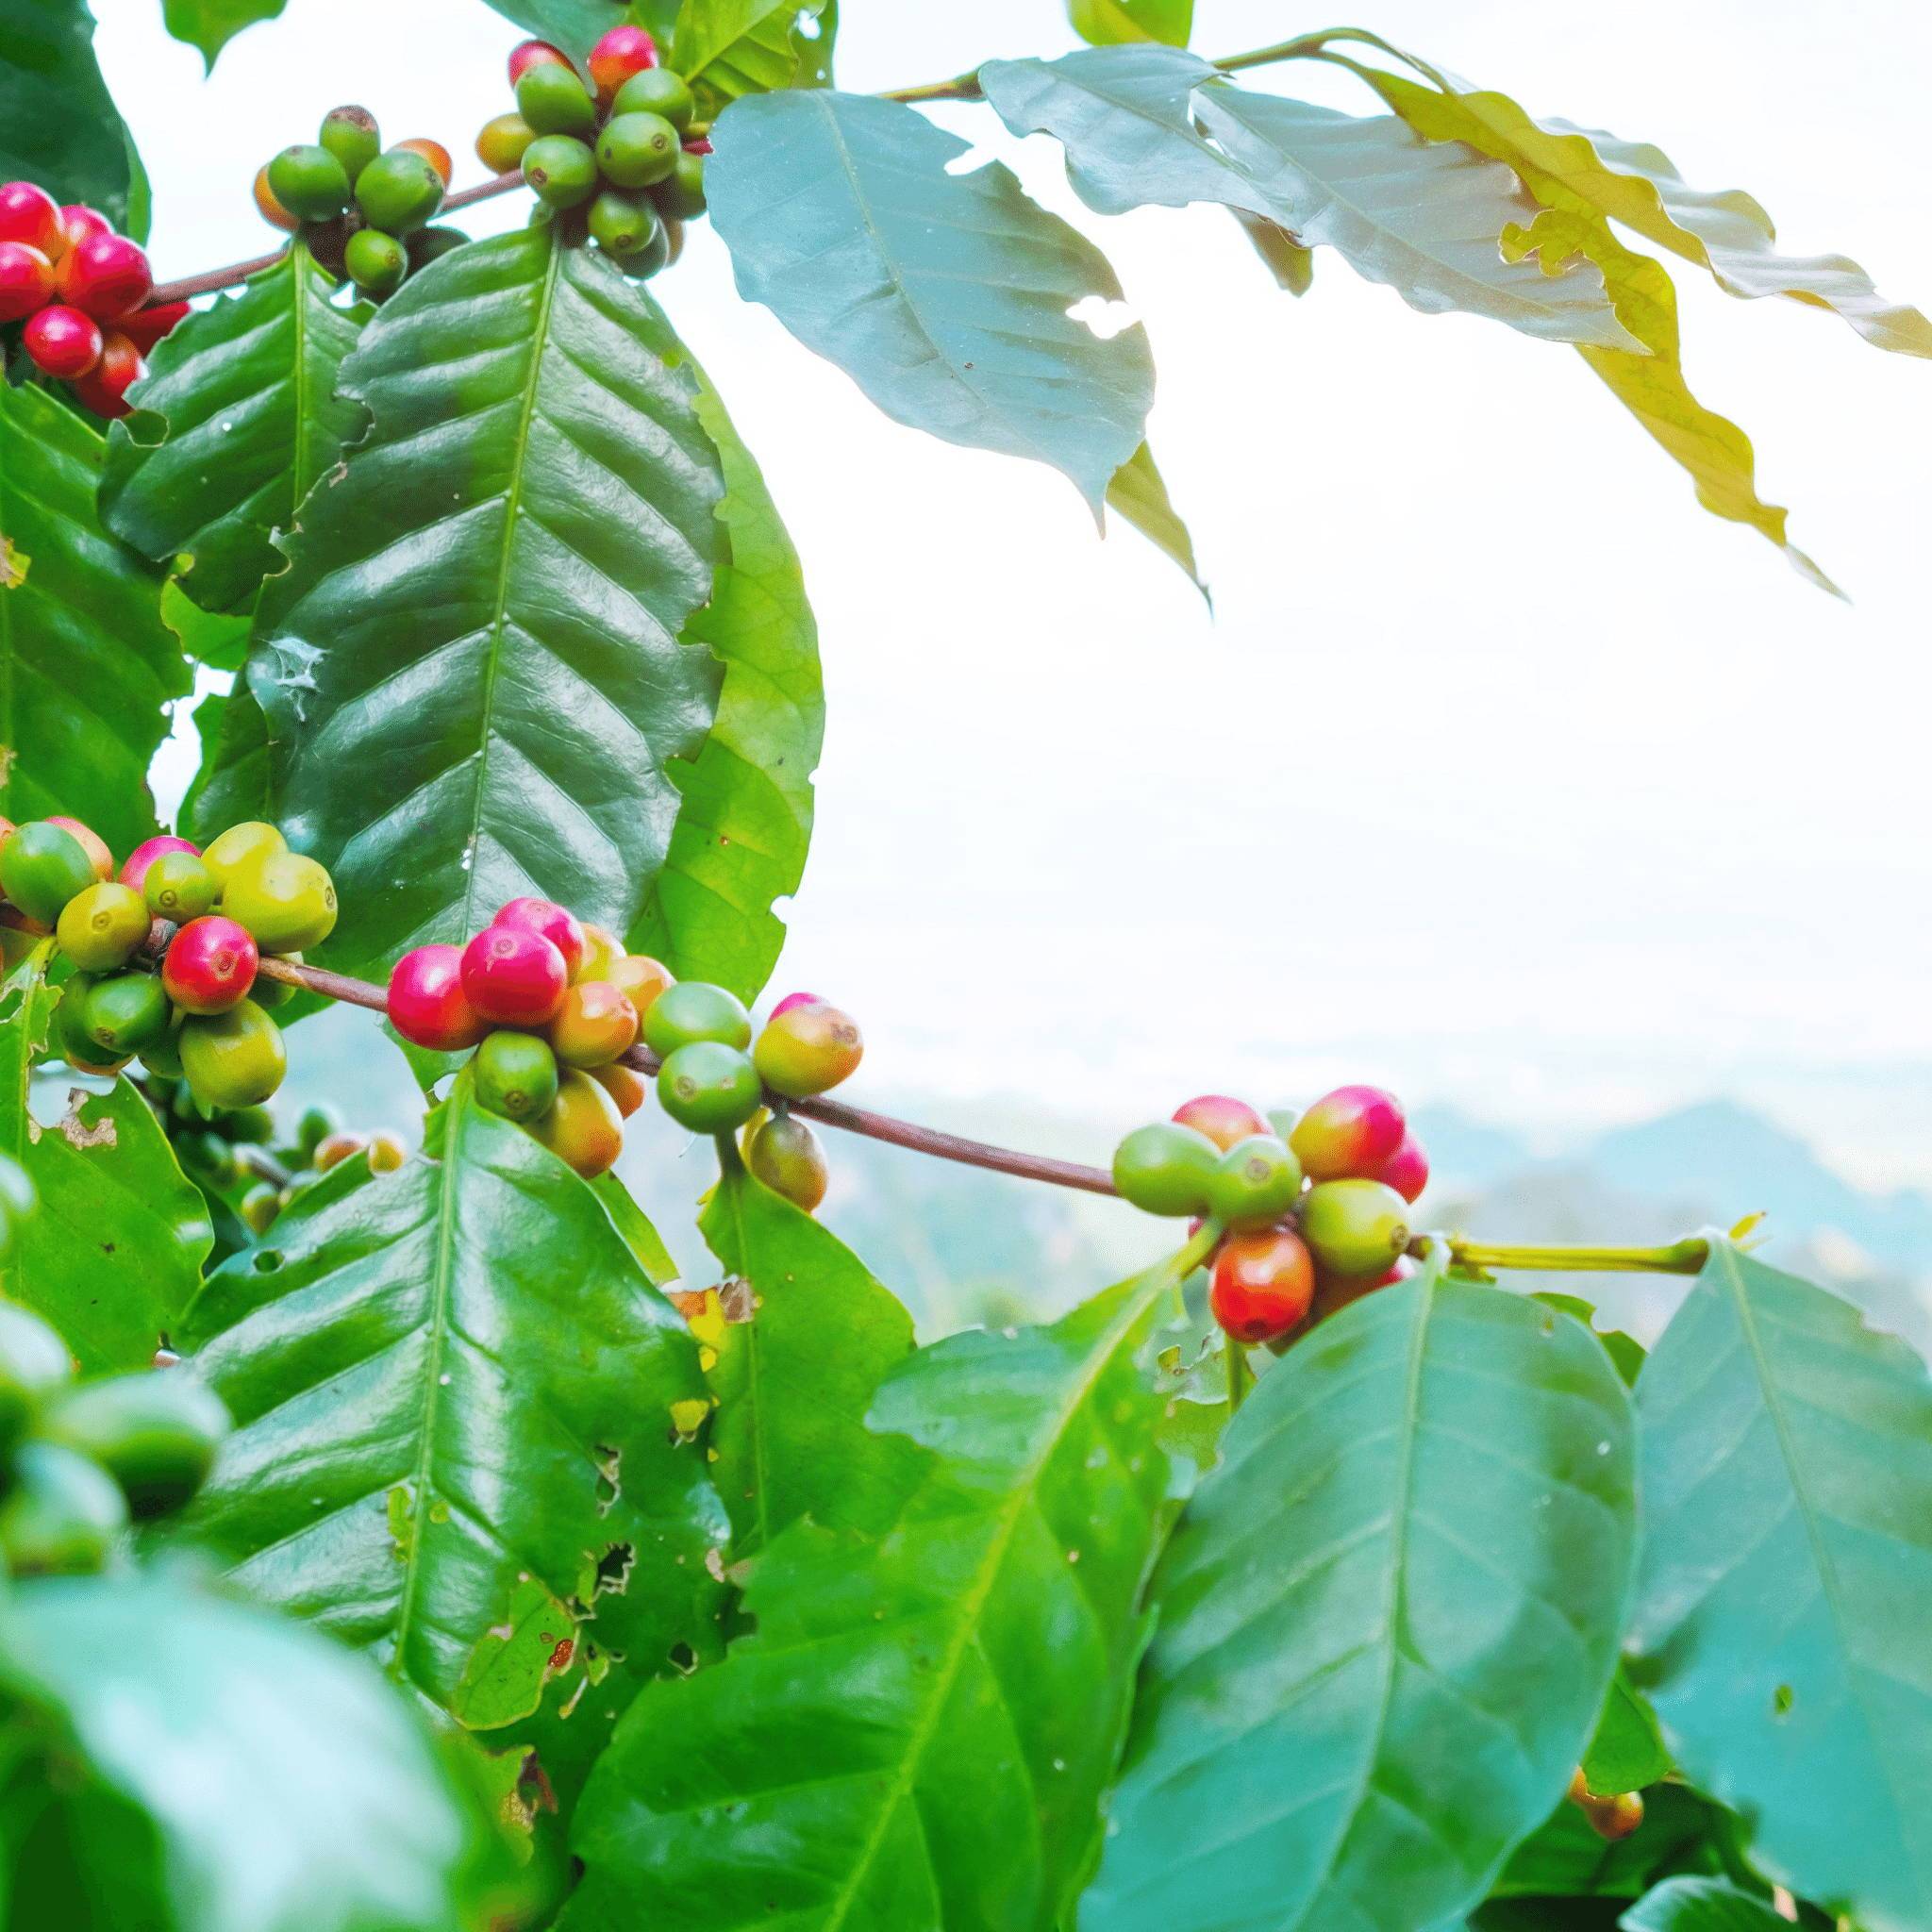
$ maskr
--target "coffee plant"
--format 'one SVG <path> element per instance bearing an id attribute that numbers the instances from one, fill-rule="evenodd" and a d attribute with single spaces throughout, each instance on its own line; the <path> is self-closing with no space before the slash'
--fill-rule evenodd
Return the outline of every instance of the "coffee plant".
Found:
<path id="1" fill-rule="evenodd" d="M 739 286 L 900 424 L 1049 467 L 1193 573 L 1192 546 L 1145 438 L 1154 373 L 1146 334 L 1081 319 L 1124 293 L 1100 247 L 921 110 L 955 102 L 1060 144 L 1074 193 L 1095 216 L 1196 204 L 1241 224 L 1281 288 L 1314 300 L 1335 259 L 1427 314 L 1457 309 L 1574 350 L 1723 517 L 1754 527 L 1827 589 L 1755 487 L 1750 442 L 1687 386 L 1669 257 L 1736 294 L 1823 308 L 1878 348 L 1932 357 L 1932 326 L 1841 257 L 1788 258 L 1749 195 L 1692 189 L 1657 148 L 1549 121 L 1356 27 L 1208 58 L 1191 51 L 1191 0 L 1068 0 L 1082 47 L 871 96 L 835 86 L 836 0 L 499 0 L 512 101 L 478 101 L 475 186 L 427 136 L 390 143 L 362 107 L 290 100 L 291 145 L 234 174 L 284 240 L 263 259 L 156 282 L 144 173 L 97 70 L 83 0 L 0 1 L 0 1557 L 8 1924 L 243 1932 L 619 1926 L 858 1932 L 1379 1932 L 1932 1926 L 1932 1392 L 1924 1364 L 1839 1298 L 1755 1259 L 1750 1224 L 1649 1250 L 1509 1247 L 1436 1225 L 1424 1150 L 1389 1093 L 1351 1085 L 1290 1110 L 1205 1094 L 1124 1135 L 1106 1170 L 969 1141 L 832 1097 L 862 1066 L 860 1024 L 816 992 L 760 1003 L 806 859 L 824 707 L 801 565 L 724 399 L 675 332 L 676 264 L 691 223 L 714 226 Z M 846 1134 L 1124 1201 L 1178 1224 L 1168 1255 L 1054 1322 L 916 1342 L 906 1308 L 813 1214 Z M 427 1109 L 419 1147 L 357 1109 L 275 1110 L 304 1018 L 330 1001 L 361 1007 L 410 1060 Z M 716 1272 L 687 1282 L 612 1170 L 637 1110 L 655 1105 L 718 1152 L 697 1221 Z M 1683 1300 L 1649 1354 L 1574 1297 L 1512 1291 L 1514 1269 L 1680 1274 Z M 169 831 L 146 779 L 175 707 L 197 688 L 201 767 Z M 208 56 L 281 0 L 166 0 L 167 25 Z M 475 241 L 441 216 L 523 191 L 530 222 Z M 1296 97 L 1312 67 L 1355 77 L 1357 112 Z"/>

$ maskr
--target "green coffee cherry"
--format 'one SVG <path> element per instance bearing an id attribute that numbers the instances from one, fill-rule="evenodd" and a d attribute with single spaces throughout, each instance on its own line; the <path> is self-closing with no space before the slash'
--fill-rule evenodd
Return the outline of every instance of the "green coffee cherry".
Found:
<path id="1" fill-rule="evenodd" d="M 148 866 L 143 884 L 143 894 L 147 908 L 154 915 L 181 924 L 210 912 L 221 890 L 215 874 L 201 858 L 186 853 L 171 852 L 158 857 Z"/>
<path id="2" fill-rule="evenodd" d="M 95 983 L 91 974 L 75 974 L 65 984 L 52 1020 L 52 1043 L 54 1050 L 76 1070 L 108 1074 L 118 1071 L 121 1059 L 108 1058 L 94 1042 L 87 1025 L 87 1005 Z"/>
<path id="3" fill-rule="evenodd" d="M 325 1140 L 341 1130 L 341 1119 L 335 1108 L 320 1103 L 306 1109 L 299 1121 L 296 1131 L 296 1142 L 305 1158 L 312 1157 L 316 1148 Z"/>
<path id="4" fill-rule="evenodd" d="M 127 1507 L 118 1484 L 89 1457 L 60 1443 L 30 1441 L 21 1445 L 14 1459 L 14 1484 L 0 1507 L 0 1551 L 13 1575 L 90 1574 L 102 1568 L 128 1520 Z"/>
<path id="5" fill-rule="evenodd" d="M 634 255 L 647 247 L 660 228 L 659 217 L 651 203 L 641 195 L 607 190 L 599 193 L 589 207 L 588 225 L 591 237 L 608 252 L 621 258 Z"/>
<path id="6" fill-rule="evenodd" d="M 514 87 L 519 116 L 539 135 L 585 135 L 596 126 L 595 104 L 574 69 L 565 63 L 544 62 L 526 67 Z"/>
<path id="7" fill-rule="evenodd" d="M 348 206 L 351 190 L 350 177 L 341 160 L 324 145 L 294 145 L 283 150 L 268 163 L 268 184 L 276 200 L 291 214 L 304 221 L 321 222 L 339 214 Z"/>
<path id="8" fill-rule="evenodd" d="M 88 1040 L 108 1059 L 124 1059 L 137 1053 L 145 1054 L 167 1034 L 172 1009 L 158 975 L 129 971 L 97 981 L 85 995 L 80 1013 L 80 1024 Z"/>
<path id="9" fill-rule="evenodd" d="M 524 178 L 543 204 L 554 210 L 574 208 L 590 199 L 597 192 L 598 177 L 596 158 L 587 144 L 569 135 L 544 135 L 533 142 L 525 152 L 522 164 Z"/>
<path id="10" fill-rule="evenodd" d="M 1196 1216 L 1208 1212 L 1209 1191 L 1222 1151 L 1200 1131 L 1173 1122 L 1158 1122 L 1132 1131 L 1118 1144 L 1112 1165 L 1113 1180 L 1122 1197 L 1146 1212 L 1167 1216 Z"/>
<path id="11" fill-rule="evenodd" d="M 281 1191 L 272 1183 L 263 1182 L 251 1189 L 242 1199 L 237 1210 L 242 1221 L 257 1236 L 264 1235 L 279 1215 L 281 1205 Z"/>
<path id="12" fill-rule="evenodd" d="M 408 271 L 408 258 L 403 243 L 383 231 L 372 227 L 359 230 L 350 237 L 344 249 L 344 264 L 349 275 L 360 291 L 372 296 L 385 296 L 401 286 Z"/>
<path id="13" fill-rule="evenodd" d="M 0 844 L 0 891 L 26 918 L 51 930 L 69 901 L 96 882 L 96 873 L 86 848 L 68 831 L 42 821 L 17 826 Z"/>
<path id="14" fill-rule="evenodd" d="M 656 1086 L 661 1106 L 671 1118 L 693 1132 L 717 1133 L 734 1130 L 749 1120 L 761 1102 L 760 1087 L 750 1056 L 740 1048 L 716 1040 L 702 1039 L 675 1048 L 664 1059 Z"/>
<path id="15" fill-rule="evenodd" d="M 179 1054 L 178 1028 L 171 1023 L 167 1029 L 141 1048 L 140 1055 L 143 1067 L 152 1074 L 165 1080 L 181 1080 L 184 1072 Z"/>
<path id="16" fill-rule="evenodd" d="M 643 188 L 663 180 L 673 173 L 681 149 L 677 128 L 657 112 L 616 113 L 606 125 L 596 142 L 596 162 L 606 179 L 621 188 Z"/>
<path id="17" fill-rule="evenodd" d="M 612 117 L 633 112 L 657 113 L 681 133 L 688 129 L 695 114 L 695 100 L 686 80 L 666 67 L 652 67 L 632 75 L 620 86 L 611 103 Z"/>
<path id="18" fill-rule="evenodd" d="M 464 231 L 452 226 L 437 225 L 420 229 L 408 237 L 406 244 L 409 269 L 413 274 L 440 258 L 464 245 L 471 239 Z"/>
<path id="19" fill-rule="evenodd" d="M 352 187 L 365 168 L 382 150 L 377 120 L 366 108 L 349 104 L 331 109 L 320 125 L 319 144 L 332 154 L 341 164 Z"/>
<path id="20" fill-rule="evenodd" d="M 671 172 L 652 189 L 653 198 L 661 214 L 681 221 L 693 219 L 706 212 L 705 157 L 681 151 Z"/>
<path id="21" fill-rule="evenodd" d="M 625 275 L 641 281 L 648 280 L 661 271 L 671 261 L 673 230 L 671 223 L 660 220 L 653 235 L 644 246 L 635 253 L 612 256 L 612 259 Z"/>
<path id="22" fill-rule="evenodd" d="M 559 1082 L 558 1063 L 548 1042 L 535 1036 L 502 1028 L 486 1035 L 475 1055 L 475 1087 L 478 1103 L 488 1110 L 510 1121 L 530 1121 L 546 1112 L 557 1097 Z"/>
<path id="23" fill-rule="evenodd" d="M 413 150 L 393 148 L 379 155 L 364 168 L 355 186 L 355 200 L 369 226 L 395 237 L 405 236 L 431 220 L 441 204 L 444 192 L 442 179 L 429 160 Z"/>
<path id="24" fill-rule="evenodd" d="M 1208 1185 L 1208 1212 L 1233 1229 L 1268 1227 L 1282 1218 L 1299 1198 L 1304 1178 L 1300 1161 L 1286 1144 L 1272 1135 L 1256 1134 L 1237 1141 L 1220 1158 Z"/>
<path id="25" fill-rule="evenodd" d="M 219 1111 L 259 1104 L 273 1096 L 287 1072 L 287 1055 L 279 1026 L 254 1000 L 244 999 L 235 1007 L 218 1015 L 189 1018 L 182 1025 L 179 1043 L 183 1071 L 195 1102 Z"/>
<path id="26" fill-rule="evenodd" d="M 1369 1179 L 1344 1178 L 1318 1183 L 1308 1191 L 1301 1214 L 1302 1235 L 1319 1265 L 1332 1275 L 1368 1277 L 1383 1274 L 1406 1250 L 1409 1241 L 1408 1208 L 1402 1196 L 1384 1183 Z"/>
<path id="27" fill-rule="evenodd" d="M 0 1302 L 0 1455 L 8 1455 L 27 1432 L 42 1399 L 70 1379 L 73 1372 L 68 1347 L 57 1332 L 37 1315 L 13 1303 Z"/>
<path id="28" fill-rule="evenodd" d="M 125 965 L 148 937 L 151 920 L 143 896 L 118 881 L 90 885 L 67 903 L 58 918 L 57 936 L 60 948 L 79 970 L 90 973 L 109 973 Z"/>
<path id="29" fill-rule="evenodd" d="M 42 1437 L 85 1455 L 102 1467 L 119 1485 L 134 1517 L 148 1518 L 179 1509 L 192 1497 L 211 1470 L 219 1445 L 231 1427 L 227 1411 L 218 1398 L 185 1371 L 149 1369 L 71 1387 L 48 1405 L 42 1425 Z"/>
<path id="30" fill-rule="evenodd" d="M 661 1058 L 682 1046 L 698 1041 L 717 1042 L 741 1050 L 750 1045 L 752 1031 L 750 1018 L 742 1003 L 724 987 L 689 979 L 667 988 L 651 1004 L 643 1018 L 642 1034 L 645 1045 Z"/>

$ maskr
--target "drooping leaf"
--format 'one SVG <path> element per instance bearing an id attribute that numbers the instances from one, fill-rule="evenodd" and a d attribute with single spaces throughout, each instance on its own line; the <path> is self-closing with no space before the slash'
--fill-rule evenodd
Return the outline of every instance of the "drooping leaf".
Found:
<path id="1" fill-rule="evenodd" d="M 707 646 L 725 668 L 714 724 L 695 762 L 674 761 L 669 772 L 682 797 L 667 855 L 629 941 L 633 949 L 662 959 L 680 976 L 725 985 L 748 1002 L 763 987 L 783 945 L 785 928 L 774 907 L 798 889 L 814 821 L 812 777 L 822 747 L 824 709 L 816 624 L 805 591 L 799 560 L 756 464 L 710 385 L 701 377 L 697 411 L 722 458 L 726 491 L 719 509 L 729 555 L 719 566 L 709 602 L 691 616 L 684 637 Z"/>
<path id="2" fill-rule="evenodd" d="M 39 1754 L 10 1767 L 9 1813 L 73 1781 L 72 1759 L 151 1823 L 158 1857 L 151 1874 L 130 1874 L 115 1842 L 80 1841 L 89 1895 L 107 1879 L 115 1903 L 97 1918 L 83 1899 L 50 1896 L 32 1884 L 47 1868 L 30 1857 L 13 1900 L 21 1926 L 138 1925 L 147 1932 L 456 1932 L 472 1922 L 462 1897 L 483 1841 L 483 1828 L 451 1783 L 410 1712 L 370 1667 L 298 1626 L 161 1574 L 35 1580 L 18 1589 L 0 1611 L 0 1679 L 34 1707 L 13 1721 L 43 1731 L 64 1762 L 53 1778 Z"/>
<path id="3" fill-rule="evenodd" d="M 698 1447 L 676 1438 L 673 1409 L 705 1395 L 693 1343 L 647 1281 L 593 1192 L 528 1135 L 483 1111 L 459 1078 L 427 1154 L 381 1177 L 335 1169 L 275 1223 L 271 1241 L 212 1274 L 185 1327 L 198 1371 L 225 1401 L 238 1423 L 212 1484 L 195 1502 L 188 1525 L 229 1555 L 237 1580 L 261 1599 L 312 1618 L 441 1707 L 451 1708 L 481 1641 L 508 1615 L 520 1585 L 534 1578 L 616 1664 L 566 1723 L 552 1708 L 529 1734 L 559 1785 L 596 1752 L 630 1692 L 681 1647 L 699 1657 L 715 1648 L 716 1586 L 704 1560 L 727 1531 Z"/>
<path id="4" fill-rule="evenodd" d="M 1282 289 L 1298 297 L 1307 293 L 1313 284 L 1313 251 L 1304 246 L 1281 225 L 1236 208 L 1231 211 L 1257 253 Z"/>
<path id="5" fill-rule="evenodd" d="M 756 1555 L 791 1523 L 807 1516 L 827 1528 L 883 1527 L 903 1500 L 908 1461 L 902 1440 L 867 1431 L 864 1418 L 883 1375 L 912 1350 L 912 1323 L 903 1307 L 828 1229 L 755 1179 L 734 1157 L 706 1205 L 699 1229 L 726 1273 L 707 1375 L 719 1404 L 710 1437 L 714 1478 L 733 1521 L 735 1559 Z"/>
<path id="6" fill-rule="evenodd" d="M 1676 1877 L 1666 1881 L 1623 1914 L 1618 1923 L 1624 1932 L 1782 1932 L 1789 1922 L 1763 1901 L 1718 1878 Z"/>
<path id="7" fill-rule="evenodd" d="M 818 23 L 824 0 L 682 0 L 675 31 L 670 63 L 691 82 L 702 118 L 713 119 L 730 100 L 800 85 L 804 63 L 816 59 L 816 44 L 822 34 L 809 34 L 806 23 Z"/>
<path id="8" fill-rule="evenodd" d="M 1630 1665 L 1688 1778 L 1755 1822 L 1754 1859 L 1771 1876 L 1874 1932 L 1902 1932 L 1932 1923 L 1932 1819 L 1921 1797 L 1932 1753 L 1932 1639 L 1924 1607 L 1932 1592 L 1932 1384 L 1924 1362 L 1899 1340 L 1869 1330 L 1850 1304 L 1714 1240 L 1706 1269 L 1649 1357 L 1638 1385 L 1646 1534 Z"/>
<path id="9" fill-rule="evenodd" d="M 219 55 L 229 40 L 252 25 L 280 17 L 288 0 L 163 0 L 163 18 L 169 34 L 201 51 L 208 71 L 211 73 Z"/>
<path id="10" fill-rule="evenodd" d="M 213 1239 L 206 1200 L 183 1175 L 153 1109 L 124 1077 L 103 1097 L 74 1090 L 66 1114 L 55 1124 L 42 1125 L 28 1109 L 32 1060 L 44 1050 L 55 995 L 44 981 L 54 944 L 48 940 L 33 947 L 0 985 L 0 1150 L 25 1167 L 39 1194 L 40 1211 L 25 1221 L 9 1251 L 0 1255 L 0 1295 L 36 1309 L 60 1330 L 83 1370 L 92 1373 L 148 1367 L 164 1334 L 173 1335 L 199 1283 Z"/>
<path id="11" fill-rule="evenodd" d="M 141 172 L 131 138 L 105 85 L 92 46 L 95 21 L 85 0 L 0 0 L 0 180 L 25 179 L 37 182 L 61 203 L 81 202 L 94 207 L 137 240 L 146 239 L 145 208 L 131 205 L 131 190 Z"/>
<path id="12" fill-rule="evenodd" d="M 155 829 L 146 769 L 168 728 L 167 702 L 190 690 L 191 678 L 176 640 L 158 616 L 159 572 L 101 529 L 94 501 L 106 446 L 81 418 L 39 388 L 0 388 L 0 813 L 17 822 L 60 812 L 84 819 L 121 853 Z"/>
<path id="13" fill-rule="evenodd" d="M 815 89 L 748 97 L 731 105 L 718 121 L 709 179 L 710 217 L 731 252 L 740 293 L 767 305 L 802 342 L 839 364 L 889 416 L 950 441 L 1043 461 L 1068 475 L 1098 515 L 1108 483 L 1141 442 L 1154 376 L 1144 331 L 1137 323 L 1105 340 L 1066 311 L 1089 298 L 1119 299 L 1122 291 L 1109 264 L 1082 235 L 1029 200 L 1003 164 L 955 175 L 946 169 L 969 145 L 897 102 Z"/>
<path id="14" fill-rule="evenodd" d="M 1320 1932 L 1366 1924 L 1436 1925 L 1481 1900 L 1512 1846 L 1541 1821 L 1563 1792 L 1596 1719 L 1616 1661 L 1635 1550 L 1635 1495 L 1629 1398 L 1599 1344 L 1571 1318 L 1491 1288 L 1443 1280 L 1433 1263 L 1414 1279 L 1357 1302 L 1316 1329 L 1267 1374 L 1226 1429 L 1221 1464 L 1204 1480 L 1162 1563 L 1152 1596 L 1158 1621 L 1099 1874 L 1082 1904 L 1082 1932 L 1136 1932 L 1187 1922 L 1232 1932 Z"/>
<path id="15" fill-rule="evenodd" d="M 1596 1793 L 1617 1793 L 1642 1790 L 1668 1776 L 1674 1767 L 1668 1748 L 1664 1745 L 1654 1711 L 1621 1665 L 1611 1684 L 1593 1739 L 1581 1763 L 1590 1789 Z"/>
<path id="16" fill-rule="evenodd" d="M 1185 46 L 1191 31 L 1193 0 L 1067 0 L 1068 20 L 1077 33 L 1091 44 L 1107 44 L 1153 41 Z"/>
<path id="17" fill-rule="evenodd" d="M 339 367 L 357 341 L 364 312 L 341 310 L 327 300 L 334 284 L 298 240 L 276 264 L 255 277 L 240 292 L 185 319 L 153 351 L 150 375 L 129 394 L 139 413 L 112 425 L 100 501 L 103 523 L 121 539 L 157 562 L 192 558 L 179 582 L 188 596 L 209 613 L 251 610 L 263 577 L 287 562 L 274 539 L 292 522 L 298 505 L 362 427 L 359 406 L 335 393 Z"/>
<path id="18" fill-rule="evenodd" d="M 341 368 L 341 386 L 372 412 L 369 435 L 306 502 L 288 571 L 265 586 L 247 676 L 267 721 L 278 816 L 292 841 L 331 867 L 343 911 L 327 957 L 344 970 L 382 974 L 398 953 L 422 941 L 467 938 L 508 897 L 536 891 L 620 932 L 633 925 L 666 854 L 679 798 L 666 761 L 697 754 L 714 714 L 719 671 L 702 644 L 678 635 L 711 589 L 722 484 L 718 455 L 693 410 L 694 380 L 661 314 L 597 251 L 558 246 L 547 225 L 478 242 L 441 258 L 391 299 Z"/>
<path id="19" fill-rule="evenodd" d="M 1181 569 L 1212 608 L 1211 594 L 1199 575 L 1191 536 L 1173 504 L 1150 446 L 1144 442 L 1109 483 L 1107 505 L 1149 539 Z"/>
<path id="20" fill-rule="evenodd" d="M 1135 1357 L 1178 1275 L 1171 1264 L 1108 1291 L 1049 1328 L 958 1334 L 908 1358 L 882 1386 L 872 1422 L 932 1451 L 927 1478 L 882 1542 L 793 1523 L 756 1564 L 744 1601 L 758 1624 L 719 1667 L 646 1690 L 585 1793 L 575 1842 L 589 1871 L 562 1923 L 570 1928 L 673 1922 L 688 1932 L 781 1924 L 797 1931 L 874 1926 L 906 1932 L 996 1924 L 1013 1932 L 1051 1932 L 1062 1924 L 1097 1838 L 1096 1798 L 1112 1761 L 1146 1627 L 1140 1592 L 1172 1510 L 1169 1466 L 1155 1439 L 1161 1406 Z"/>

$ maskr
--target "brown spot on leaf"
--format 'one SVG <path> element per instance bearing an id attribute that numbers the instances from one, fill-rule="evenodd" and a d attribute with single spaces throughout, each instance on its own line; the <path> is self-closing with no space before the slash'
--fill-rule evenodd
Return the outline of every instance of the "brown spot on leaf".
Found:
<path id="1" fill-rule="evenodd" d="M 59 1123 L 59 1131 L 75 1149 L 84 1151 L 97 1147 L 115 1147 L 118 1140 L 117 1123 L 111 1118 L 104 1118 L 90 1125 L 84 1124 L 80 1118 L 81 1108 L 92 1096 L 83 1089 L 72 1089 L 68 1096 L 68 1110 Z"/>
<path id="2" fill-rule="evenodd" d="M 734 1277 L 722 1285 L 719 1291 L 721 1307 L 727 1324 L 741 1324 L 751 1323 L 757 1307 L 757 1297 L 751 1284 L 742 1278 Z"/>
<path id="3" fill-rule="evenodd" d="M 28 559 L 19 552 L 11 540 L 0 533 L 0 591 L 19 588 L 25 580 Z"/>

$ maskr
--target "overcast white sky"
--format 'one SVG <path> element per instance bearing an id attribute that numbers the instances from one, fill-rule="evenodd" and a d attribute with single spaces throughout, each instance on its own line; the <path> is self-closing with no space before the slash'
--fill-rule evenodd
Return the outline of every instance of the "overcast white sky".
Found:
<path id="1" fill-rule="evenodd" d="M 658 292 L 722 385 L 799 541 L 821 622 L 831 708 L 816 844 L 779 977 L 840 996 L 867 1024 L 871 1089 L 923 1088 L 958 1101 L 1045 1089 L 1078 1112 L 1132 1121 L 1204 1086 L 1289 1099 L 1346 1074 L 1557 1132 L 1724 1091 L 1771 1108 L 1865 1178 L 1932 1180 L 1932 788 L 1924 573 L 1932 494 L 1932 365 L 1881 355 L 1823 312 L 1718 296 L 1681 270 L 1690 381 L 1757 440 L 1762 493 L 1793 508 L 1792 535 L 1857 600 L 1849 609 L 1808 589 L 1761 539 L 1715 520 L 1571 353 L 1468 318 L 1422 318 L 1324 253 L 1307 300 L 1279 296 L 1223 213 L 1196 209 L 1080 222 L 1102 240 L 1151 332 L 1161 380 L 1152 436 L 1216 592 L 1216 622 L 1174 568 L 1128 530 L 1102 542 L 1063 478 L 899 429 L 732 291 L 722 251 L 705 229 Z M 1630 0 L 1620 9 L 1380 0 L 1360 23 L 1532 108 L 1663 145 L 1694 185 L 1751 189 L 1794 252 L 1847 251 L 1895 298 L 1932 302 L 1932 180 L 1922 137 L 1932 13 L 1901 1 Z M 232 44 L 205 86 L 197 55 L 165 39 L 152 0 L 103 6 L 102 58 L 155 176 L 157 273 L 175 276 L 269 246 L 247 192 L 254 167 L 342 99 L 375 108 L 388 134 L 441 138 L 474 179 L 473 129 L 508 104 L 500 63 L 516 31 L 473 0 L 304 0 Z M 1071 44 L 1056 0 L 847 0 L 841 81 L 868 90 Z M 1223 53 L 1327 22 L 1263 0 L 1200 0 L 1198 47 Z M 1014 162 L 1037 195 L 1074 214 L 1053 144 L 1008 141 L 988 110 L 943 116 Z M 1370 110 L 1327 75 L 1296 67 L 1257 82 Z"/>

